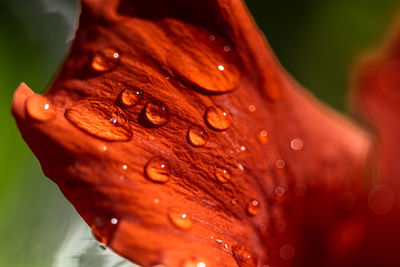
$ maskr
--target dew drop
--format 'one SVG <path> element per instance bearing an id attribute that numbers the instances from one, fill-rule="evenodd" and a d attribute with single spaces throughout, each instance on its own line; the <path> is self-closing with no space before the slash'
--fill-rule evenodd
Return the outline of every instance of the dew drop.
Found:
<path id="1" fill-rule="evenodd" d="M 254 105 L 250 105 L 248 108 L 249 111 L 251 112 L 255 112 L 256 110 L 256 106 Z"/>
<path id="2" fill-rule="evenodd" d="M 127 165 L 123 165 L 122 168 L 123 170 L 127 170 L 128 166 Z"/>
<path id="3" fill-rule="evenodd" d="M 132 137 L 132 133 L 131 128 L 128 123 L 128 117 L 120 108 L 107 99 L 95 98 L 88 98 L 77 102 L 66 110 L 65 116 L 71 123 L 81 130 L 99 138 L 111 141 L 129 141 Z"/>
<path id="4" fill-rule="evenodd" d="M 248 214 L 253 216 L 258 214 L 260 210 L 260 205 L 259 201 L 255 200 L 251 200 L 248 205 L 247 210 Z"/>
<path id="5" fill-rule="evenodd" d="M 258 261 L 257 257 L 253 251 L 247 247 L 242 245 L 234 245 L 236 246 L 232 246 L 232 250 L 233 256 L 239 267 L 253 267 L 257 266 Z"/>
<path id="6" fill-rule="evenodd" d="M 217 167 L 214 172 L 215 176 L 219 182 L 224 183 L 226 183 L 230 181 L 231 180 L 231 176 L 229 171 L 223 168 Z"/>
<path id="7" fill-rule="evenodd" d="M 194 125 L 190 127 L 187 133 L 187 137 L 188 141 L 192 146 L 197 147 L 203 146 L 207 143 L 208 139 L 209 138 L 207 133 L 202 127 L 195 125 Z"/>
<path id="8" fill-rule="evenodd" d="M 209 38 L 211 41 L 215 41 L 216 39 L 217 38 L 213 35 L 210 35 Z"/>
<path id="9" fill-rule="evenodd" d="M 283 169 L 284 168 L 286 164 L 284 160 L 280 159 L 277 160 L 275 166 L 276 164 L 276 168 L 281 169 Z"/>
<path id="10" fill-rule="evenodd" d="M 299 138 L 296 138 L 291 141 L 290 145 L 293 150 L 298 151 L 303 149 L 303 140 Z"/>
<path id="11" fill-rule="evenodd" d="M 178 209 L 174 209 L 176 210 L 172 210 L 168 213 L 168 217 L 171 222 L 177 227 L 183 230 L 187 230 L 191 228 L 192 226 L 192 222 L 190 218 L 187 213 L 182 211 Z"/>
<path id="12" fill-rule="evenodd" d="M 126 107 L 131 107 L 137 105 L 140 101 L 142 99 L 143 93 L 140 89 L 128 88 L 126 88 L 122 90 L 119 96 L 119 102 L 121 106 Z"/>
<path id="13" fill-rule="evenodd" d="M 237 163 L 239 164 L 237 165 L 240 170 L 243 171 L 244 171 L 244 167 L 241 163 Z"/>
<path id="14" fill-rule="evenodd" d="M 50 103 L 50 102 L 47 97 L 43 96 L 44 95 L 35 94 L 28 98 L 26 102 L 26 110 L 29 117 L 35 120 L 40 121 L 47 121 L 52 119 L 55 118 L 55 112 L 54 108 Z"/>
<path id="15" fill-rule="evenodd" d="M 145 169 L 145 174 L 148 179 L 154 182 L 159 183 L 164 183 L 168 181 L 170 177 L 168 164 L 166 160 L 160 157 L 154 157 L 146 164 Z"/>
<path id="16" fill-rule="evenodd" d="M 104 49 L 100 51 L 96 53 L 95 53 L 90 64 L 91 68 L 96 72 L 103 72 L 110 71 L 114 69 L 119 65 L 120 57 L 119 53 L 116 50 L 112 49 Z"/>
<path id="17" fill-rule="evenodd" d="M 212 107 L 208 107 L 205 114 L 205 119 L 207 124 L 210 128 L 214 130 L 221 131 L 228 129 L 231 125 L 232 121 L 232 116 L 228 110 L 222 107 L 218 106 L 214 106 Z"/>
<path id="18" fill-rule="evenodd" d="M 286 193 L 286 191 L 284 187 L 283 186 L 279 186 L 275 188 L 274 192 L 277 197 L 284 197 L 284 196 Z"/>
<path id="19" fill-rule="evenodd" d="M 281 247 L 279 253 L 281 258 L 286 261 L 291 260 L 295 255 L 295 250 L 292 246 L 288 245 L 285 245 Z"/>
<path id="20" fill-rule="evenodd" d="M 169 68 L 174 74 L 175 77 L 180 80 L 183 84 L 203 93 L 211 93 L 216 94 L 226 93 L 232 91 L 238 87 L 240 83 L 241 74 L 237 67 L 235 60 L 236 56 L 231 53 L 226 53 L 222 48 L 222 43 L 215 41 L 216 36 L 209 36 L 209 41 L 198 29 L 189 27 L 185 24 L 185 36 L 193 34 L 196 41 L 196 49 L 192 49 L 192 45 L 188 42 L 181 42 L 181 46 L 172 48 L 167 56 L 167 64 Z M 183 33 L 176 33 L 181 37 Z M 177 31 L 178 27 L 172 30 Z"/>
<path id="21" fill-rule="evenodd" d="M 191 259 L 192 260 L 186 260 L 182 262 L 183 263 L 178 266 L 182 267 L 206 267 L 206 263 L 204 262 Z M 157 266 L 152 266 L 155 267 Z"/>
<path id="22" fill-rule="evenodd" d="M 144 112 L 147 120 L 150 123 L 155 127 L 159 127 L 165 124 L 169 121 L 169 116 L 170 118 L 168 107 L 164 104 L 160 102 L 150 102 L 146 104 Z"/>
<path id="23" fill-rule="evenodd" d="M 110 218 L 102 217 L 96 217 L 93 222 L 91 226 L 92 232 L 95 238 L 101 243 L 105 245 L 108 245 L 111 241 L 118 224 L 119 220 L 115 217 Z"/>
<path id="24" fill-rule="evenodd" d="M 268 227 L 267 225 L 263 223 L 264 224 L 260 224 L 259 227 L 259 231 L 263 233 L 267 231 Z"/>
<path id="25" fill-rule="evenodd" d="M 232 206 L 233 205 L 237 205 L 238 199 L 235 197 L 231 199 Z"/>
<path id="26" fill-rule="evenodd" d="M 307 188 L 306 185 L 302 184 L 297 184 L 295 187 L 294 192 L 297 197 L 303 197 L 305 196 L 307 192 Z"/>
<path id="27" fill-rule="evenodd" d="M 224 51 L 226 52 L 230 52 L 231 50 L 231 48 L 227 45 L 224 46 Z"/>
<path id="28" fill-rule="evenodd" d="M 260 130 L 257 134 L 257 137 L 260 142 L 260 143 L 264 144 L 268 143 L 268 133 L 266 129 L 264 129 Z"/>
<path id="29" fill-rule="evenodd" d="M 369 193 L 368 198 L 368 203 L 370 208 L 374 213 L 382 215 L 387 213 L 392 209 L 395 202 L 395 197 L 392 189 L 389 187 L 385 185 L 378 185 L 373 188 Z"/>

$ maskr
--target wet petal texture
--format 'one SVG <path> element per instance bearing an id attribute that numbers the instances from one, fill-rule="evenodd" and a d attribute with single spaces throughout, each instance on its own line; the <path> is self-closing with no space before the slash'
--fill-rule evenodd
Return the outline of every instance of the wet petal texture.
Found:
<path id="1" fill-rule="evenodd" d="M 400 196 L 400 168 L 398 154 L 400 150 L 400 32 L 400 20 L 387 42 L 378 49 L 371 53 L 367 54 L 357 67 L 354 81 L 356 106 L 359 112 L 366 122 L 372 127 L 376 134 L 376 138 L 379 144 L 375 152 L 373 174 L 371 178 L 371 189 L 368 195 L 368 206 L 372 214 L 368 219 L 368 230 L 361 254 L 370 256 L 369 265 L 395 266 L 400 264 L 400 258 L 398 254 L 400 235 L 399 225 L 400 221 L 400 206 L 399 202 Z"/>
<path id="2" fill-rule="evenodd" d="M 13 112 L 22 135 L 40 161 L 45 174 L 58 184 L 63 193 L 92 228 L 96 238 L 126 258 L 145 266 L 163 264 L 167 266 L 256 266 L 270 265 L 289 266 L 302 264 L 328 266 L 352 251 L 352 238 L 348 247 L 340 246 L 346 239 L 333 242 L 331 237 L 360 224 L 350 216 L 349 210 L 357 208 L 359 196 L 364 194 L 362 176 L 370 141 L 364 133 L 307 94 L 280 66 L 240 0 L 173 1 L 85 0 L 82 4 L 81 19 L 72 48 L 57 78 L 45 94 L 54 113 L 49 120 L 37 120 L 30 117 L 28 100 L 34 93 L 23 83 L 14 95 Z M 337 252 L 330 247 L 332 242 L 341 251 Z"/>

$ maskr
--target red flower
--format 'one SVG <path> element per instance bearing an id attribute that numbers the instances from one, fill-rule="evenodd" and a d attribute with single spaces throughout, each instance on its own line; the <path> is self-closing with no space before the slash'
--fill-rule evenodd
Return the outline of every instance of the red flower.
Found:
<path id="1" fill-rule="evenodd" d="M 127 258 L 145 266 L 164 264 L 168 266 L 353 266 L 371 263 L 392 265 L 399 261 L 397 240 L 400 232 L 397 228 L 399 213 L 394 194 L 399 192 L 397 157 L 399 125 L 398 106 L 392 98 L 398 99 L 399 71 L 398 57 L 399 45 L 392 46 L 387 54 L 363 66 L 357 83 L 361 109 L 372 118 L 383 144 L 378 153 L 370 135 L 317 101 L 299 86 L 281 67 L 252 20 L 242 2 L 237 0 L 174 1 L 85 0 L 76 37 L 70 52 L 57 78 L 44 96 L 36 95 L 23 83 L 14 95 L 13 112 L 22 135 L 40 161 L 45 174 L 59 185 L 60 189 L 91 227 L 97 239 Z M 376 185 L 373 170 L 377 170 L 385 185 Z M 379 88 L 391 90 L 385 96 Z"/>

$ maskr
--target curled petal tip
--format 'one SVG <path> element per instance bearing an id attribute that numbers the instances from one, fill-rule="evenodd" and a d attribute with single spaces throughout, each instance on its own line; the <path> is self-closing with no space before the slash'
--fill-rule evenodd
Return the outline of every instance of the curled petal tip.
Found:
<path id="1" fill-rule="evenodd" d="M 25 83 L 21 83 L 14 94 L 12 106 L 12 112 L 17 120 L 23 120 L 27 118 L 31 119 L 31 121 L 47 121 L 52 120 L 55 116 L 55 110 L 51 102 L 46 96 L 39 94 L 34 93 Z"/>
<path id="2" fill-rule="evenodd" d="M 17 120 L 25 117 L 25 103 L 27 99 L 31 96 L 36 94 L 23 82 L 18 86 L 18 87 L 14 94 L 12 102 L 12 113 Z"/>

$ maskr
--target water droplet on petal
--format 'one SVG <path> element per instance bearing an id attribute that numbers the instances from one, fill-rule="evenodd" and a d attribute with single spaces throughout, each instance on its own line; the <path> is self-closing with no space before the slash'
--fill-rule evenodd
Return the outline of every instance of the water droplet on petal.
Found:
<path id="1" fill-rule="evenodd" d="M 238 200 L 235 196 L 234 199 L 233 197 L 231 201 L 232 205 L 237 205 Z"/>
<path id="2" fill-rule="evenodd" d="M 380 215 L 388 213 L 392 208 L 395 202 L 395 197 L 392 189 L 389 187 L 385 185 L 378 185 L 373 188 L 370 192 L 368 196 L 368 203 L 371 210 L 377 214 L 381 214 Z"/>
<path id="3" fill-rule="evenodd" d="M 167 56 L 167 64 L 169 68 L 182 83 L 182 84 L 190 86 L 196 90 L 202 91 L 206 93 L 226 93 L 238 88 L 240 81 L 240 73 L 235 62 L 235 55 L 229 54 L 223 51 L 221 42 L 214 42 L 215 37 L 209 37 L 200 32 L 197 28 L 191 27 L 187 25 L 176 26 L 170 30 L 175 32 L 178 36 L 182 36 L 182 32 L 178 28 L 184 29 L 186 38 L 191 35 L 196 41 L 196 49 L 192 49 L 193 44 L 188 42 L 181 42 L 179 46 L 172 47 Z M 213 41 L 211 43 L 208 38 Z"/>
<path id="4" fill-rule="evenodd" d="M 268 230 L 268 226 L 267 225 L 263 223 L 264 224 L 260 224 L 259 227 L 259 231 L 263 233 L 267 231 Z"/>
<path id="5" fill-rule="evenodd" d="M 255 112 L 256 110 L 256 106 L 254 105 L 250 105 L 248 108 L 249 111 L 251 112 Z"/>
<path id="6" fill-rule="evenodd" d="M 129 141 L 132 137 L 132 133 L 131 128 L 128 123 L 128 117 L 120 108 L 107 99 L 89 98 L 77 102 L 66 110 L 65 116 L 71 123 L 80 129 L 90 134 L 99 138 L 111 141 Z"/>
<path id="7" fill-rule="evenodd" d="M 182 261 L 184 262 L 179 265 L 181 267 L 206 267 L 206 264 L 203 262 L 202 261 L 198 262 L 197 260 L 191 259 L 192 260 L 188 260 Z M 157 266 L 152 266 L 155 267 Z"/>
<path id="8" fill-rule="evenodd" d="M 210 35 L 209 38 L 211 41 L 215 41 L 216 39 L 217 38 L 213 35 Z"/>
<path id="9" fill-rule="evenodd" d="M 296 138 L 292 140 L 290 146 L 291 144 L 291 148 L 294 150 L 298 151 L 303 149 L 303 140 L 299 138 Z"/>
<path id="10" fill-rule="evenodd" d="M 149 161 L 145 167 L 145 174 L 147 178 L 154 182 L 160 183 L 164 183 L 168 181 L 170 177 L 169 168 L 168 164 L 166 160 L 160 157 L 154 157 Z"/>
<path id="11" fill-rule="evenodd" d="M 218 106 L 214 106 L 212 107 L 208 107 L 205 114 L 205 119 L 207 124 L 211 129 L 221 131 L 228 129 L 231 125 L 232 121 L 232 116 L 228 110 L 222 107 Z"/>
<path id="12" fill-rule="evenodd" d="M 209 138 L 207 133 L 203 128 L 199 126 L 194 125 L 190 127 L 188 131 L 187 136 L 189 142 L 192 146 L 197 147 L 203 146 L 207 143 L 208 139 Z"/>
<path id="13" fill-rule="evenodd" d="M 257 266 L 258 261 L 257 257 L 253 251 L 247 247 L 242 245 L 234 245 L 236 246 L 232 246 L 232 250 L 233 256 L 237 263 L 239 267 L 253 267 Z"/>
<path id="14" fill-rule="evenodd" d="M 275 195 L 278 197 L 283 197 L 286 193 L 286 191 L 284 187 L 282 186 L 277 186 L 274 191 Z"/>
<path id="15" fill-rule="evenodd" d="M 214 172 L 215 176 L 219 182 L 223 183 L 227 183 L 231 178 L 230 172 L 228 170 L 218 167 L 216 167 Z"/>
<path id="16" fill-rule="evenodd" d="M 240 163 L 238 163 L 237 167 L 242 171 L 244 171 L 244 166 Z"/>
<path id="17" fill-rule="evenodd" d="M 224 51 L 226 52 L 230 52 L 231 48 L 227 45 L 224 46 Z"/>
<path id="18" fill-rule="evenodd" d="M 96 217 L 94 220 L 93 224 L 91 226 L 92 232 L 95 238 L 101 243 L 106 245 L 110 243 L 118 224 L 119 220 L 115 217 L 110 218 L 102 217 Z"/>
<path id="19" fill-rule="evenodd" d="M 153 126 L 158 127 L 159 127 L 165 124 L 169 121 L 169 112 L 168 107 L 164 104 L 160 102 L 151 102 L 146 104 L 145 109 L 145 114 L 146 118 Z"/>
<path id="20" fill-rule="evenodd" d="M 122 90 L 119 96 L 119 103 L 124 107 L 129 107 L 134 106 L 138 104 L 142 98 L 143 93 L 141 90 L 132 88 L 129 87 Z"/>
<path id="21" fill-rule="evenodd" d="M 183 230 L 187 230 L 191 228 L 192 226 L 192 222 L 190 218 L 187 213 L 182 211 L 178 209 L 173 209 L 175 210 L 171 210 L 168 214 L 168 217 L 173 224 L 177 227 Z"/>
<path id="22" fill-rule="evenodd" d="M 276 164 L 276 168 L 281 169 L 283 169 L 284 168 L 286 164 L 284 160 L 280 159 L 277 160 L 275 166 Z"/>
<path id="23" fill-rule="evenodd" d="M 248 214 L 253 216 L 258 214 L 260 210 L 260 205 L 259 201 L 255 200 L 251 200 L 248 205 L 247 210 Z"/>
<path id="24" fill-rule="evenodd" d="M 292 246 L 288 245 L 285 245 L 280 248 L 280 256 L 282 259 L 287 261 L 292 259 L 293 258 L 295 254 L 295 250 Z"/>
<path id="25" fill-rule="evenodd" d="M 260 142 L 260 143 L 265 144 L 268 142 L 268 133 L 266 129 L 264 129 L 260 130 L 257 134 L 257 137 Z"/>
<path id="26" fill-rule="evenodd" d="M 26 110 L 29 117 L 35 120 L 40 121 L 47 121 L 52 119 L 55 118 L 55 111 L 53 107 L 47 97 L 46 97 L 42 95 L 36 94 L 29 97 L 26 102 Z"/>
<path id="27" fill-rule="evenodd" d="M 116 50 L 112 49 L 104 49 L 100 51 L 96 53 L 95 53 L 90 64 L 92 69 L 97 72 L 103 72 L 110 71 L 114 69 L 119 65 L 120 57 L 119 53 Z"/>
<path id="28" fill-rule="evenodd" d="M 294 191 L 296 196 L 298 197 L 302 197 L 306 195 L 307 191 L 307 189 L 306 185 L 302 184 L 297 184 L 295 187 Z"/>

